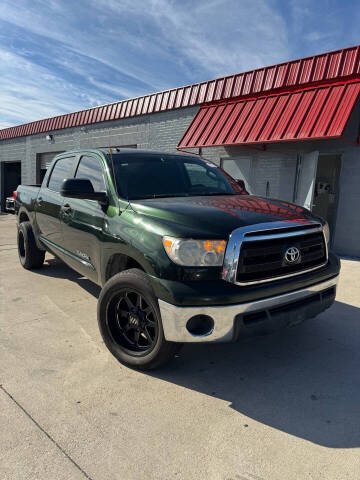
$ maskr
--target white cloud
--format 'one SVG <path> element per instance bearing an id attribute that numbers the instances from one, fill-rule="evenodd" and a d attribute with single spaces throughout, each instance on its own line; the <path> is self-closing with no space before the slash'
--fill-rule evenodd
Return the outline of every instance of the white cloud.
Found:
<path id="1" fill-rule="evenodd" d="M 114 70 L 127 75 L 135 80 L 142 81 L 146 78 L 148 84 L 156 86 L 156 80 L 152 73 L 141 67 L 141 62 L 136 62 L 133 57 L 130 63 L 125 54 L 132 39 L 120 25 L 113 30 L 107 28 L 107 26 L 99 23 L 102 14 L 105 22 L 111 22 L 115 28 L 117 21 L 109 15 L 105 15 L 103 9 L 99 9 L 89 0 L 81 0 L 77 2 L 54 0 L 50 3 L 42 0 L 35 0 L 30 3 L 28 0 L 2 0 L 0 4 L 0 18 L 32 33 L 62 44 L 82 56 L 87 57 Z M 76 62 L 71 65 L 76 69 Z"/>
<path id="2" fill-rule="evenodd" d="M 12 126 L 12 124 L 7 122 L 0 122 L 0 130 L 3 129 L 7 128 Z"/>
<path id="3" fill-rule="evenodd" d="M 225 75 L 282 61 L 291 57 L 285 20 L 269 0 L 199 0 L 195 2 L 188 0 L 79 0 L 75 2 L 67 0 L 2 0 L 0 4 L 0 18 L 9 26 L 3 37 L 2 58 L 0 65 L 0 101 L 2 113 L 1 123 L 20 123 L 117 100 Z M 35 43 L 27 42 L 21 39 L 27 36 Z"/>
<path id="4" fill-rule="evenodd" d="M 346 47 L 359 43 L 359 32 L 360 9 L 357 3 L 338 0 L 320 0 L 316 2 L 312 0 L 290 0 L 288 4 L 288 9 L 290 18 L 289 29 L 294 34 L 289 36 L 290 46 L 294 56 L 306 56 Z"/>
<path id="5" fill-rule="evenodd" d="M 140 2 L 109 0 L 93 0 L 93 4 L 100 5 L 104 8 L 109 7 L 119 18 L 127 12 L 131 12 L 136 17 L 142 17 L 145 10 L 147 19 L 151 19 L 154 28 L 153 41 L 165 55 L 175 50 L 174 55 L 178 55 L 181 60 L 186 59 L 193 64 L 196 64 L 211 75 L 220 76 L 277 62 L 288 58 L 289 54 L 287 46 L 287 28 L 284 20 L 270 4 L 264 0 L 229 0 L 199 1 L 195 2 L 187 1 L 177 2 L 165 0 L 145 0 Z"/>
<path id="6" fill-rule="evenodd" d="M 28 61 L 20 56 L 0 49 L 0 62 L 1 66 L 0 85 L 1 122 L 9 126 L 10 122 L 8 121 L 3 122 L 3 117 L 11 119 L 13 123 L 23 123 L 51 116 L 55 113 L 59 114 L 77 110 L 79 106 L 79 102 L 74 97 L 82 92 L 68 91 L 68 85 L 45 68 Z M 90 99 L 85 99 L 84 104 Z"/>

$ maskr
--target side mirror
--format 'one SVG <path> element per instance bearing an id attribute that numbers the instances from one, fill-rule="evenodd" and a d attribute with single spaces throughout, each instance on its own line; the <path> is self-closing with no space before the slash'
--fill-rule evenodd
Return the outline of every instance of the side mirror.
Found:
<path id="1" fill-rule="evenodd" d="M 65 179 L 60 190 L 60 195 L 64 197 L 93 200 L 97 201 L 101 204 L 107 204 L 108 198 L 106 192 L 95 192 L 92 183 L 87 179 L 80 179 L 72 178 L 70 179 Z"/>
<path id="2" fill-rule="evenodd" d="M 241 189 L 242 190 L 247 194 L 249 193 L 247 192 L 245 183 L 243 179 L 237 179 L 236 182 L 237 184 Z"/>
<path id="3" fill-rule="evenodd" d="M 246 190 L 245 184 L 244 180 L 240 179 L 237 179 L 236 182 L 240 187 L 241 189 Z"/>

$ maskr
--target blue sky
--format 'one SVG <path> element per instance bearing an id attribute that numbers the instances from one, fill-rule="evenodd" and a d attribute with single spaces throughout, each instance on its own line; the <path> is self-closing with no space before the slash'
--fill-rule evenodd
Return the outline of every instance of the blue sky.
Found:
<path id="1" fill-rule="evenodd" d="M 360 43 L 360 2 L 344 0 L 194 0 L 0 0 L 0 129 L 9 126 L 165 89 L 197 82 L 258 67 Z"/>

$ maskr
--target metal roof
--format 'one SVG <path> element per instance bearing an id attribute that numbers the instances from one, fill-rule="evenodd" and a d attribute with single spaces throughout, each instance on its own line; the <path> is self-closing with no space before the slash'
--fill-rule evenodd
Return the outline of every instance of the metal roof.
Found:
<path id="1" fill-rule="evenodd" d="M 241 97 L 253 96 L 296 87 L 352 78 L 360 78 L 360 45 L 348 48 L 258 69 L 188 86 L 165 91 L 76 112 L 54 117 L 0 130 L 0 140 L 53 131 L 76 126 L 80 126 L 152 113 Z"/>
<path id="2" fill-rule="evenodd" d="M 250 144 L 311 139 L 335 138 L 341 136 L 360 92 L 360 82 L 351 82 L 344 84 L 336 84 L 328 86 L 305 89 L 298 91 L 249 99 L 202 106 L 179 143 L 178 148 L 188 148 L 212 146 Z"/>

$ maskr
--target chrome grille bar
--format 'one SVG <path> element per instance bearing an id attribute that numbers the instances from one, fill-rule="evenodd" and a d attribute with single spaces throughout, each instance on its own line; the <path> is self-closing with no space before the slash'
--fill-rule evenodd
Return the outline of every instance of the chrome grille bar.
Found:
<path id="1" fill-rule="evenodd" d="M 267 282 L 302 274 L 315 270 L 324 266 L 328 260 L 328 252 L 326 240 L 323 232 L 322 225 L 318 222 L 309 220 L 305 224 L 298 222 L 272 222 L 241 227 L 233 231 L 230 236 L 225 254 L 222 275 L 223 280 L 240 285 L 247 285 Z M 267 240 L 291 239 L 295 237 L 300 237 L 320 232 L 322 233 L 325 249 L 325 254 L 326 260 L 318 265 L 298 271 L 264 279 L 247 281 L 242 282 L 237 280 L 238 263 L 240 256 L 242 244 L 245 242 L 259 242 Z"/>

